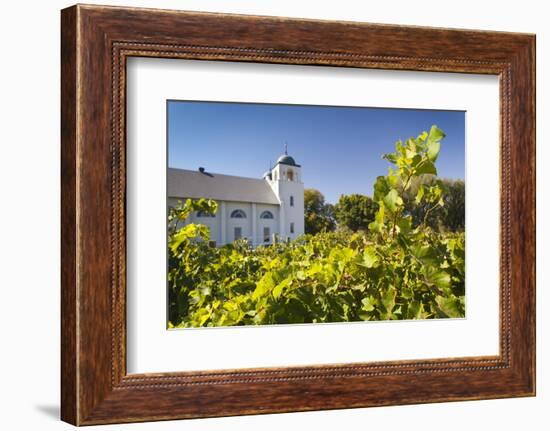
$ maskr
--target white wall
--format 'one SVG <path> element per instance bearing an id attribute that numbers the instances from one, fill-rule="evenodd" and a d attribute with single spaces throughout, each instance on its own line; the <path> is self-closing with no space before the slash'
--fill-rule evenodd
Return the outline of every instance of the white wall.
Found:
<path id="1" fill-rule="evenodd" d="M 263 227 L 269 227 L 271 234 L 279 232 L 279 206 L 267 204 L 256 204 L 256 211 L 254 215 L 253 211 L 253 204 L 242 202 L 224 202 L 218 201 L 218 210 L 215 217 L 198 217 L 194 211 L 190 216 L 188 222 L 199 223 L 208 226 L 210 230 L 210 240 L 216 242 L 218 246 L 235 241 L 235 227 L 241 227 L 242 238 L 248 238 L 255 246 L 263 243 Z M 231 212 L 238 209 L 244 210 L 247 218 L 231 218 Z M 269 210 L 273 215 L 274 219 L 260 219 L 260 215 L 264 210 Z M 173 198 L 168 198 L 168 205 L 172 206 L 176 205 L 179 199 Z M 253 218 L 255 215 L 256 221 L 256 230 L 253 235 Z M 226 234 L 224 242 L 222 236 L 223 224 L 225 224 L 225 230 Z M 222 205 L 225 205 L 225 219 L 222 214 Z"/>
<path id="2" fill-rule="evenodd" d="M 281 202 L 281 217 L 279 223 L 279 229 L 283 238 L 295 239 L 299 236 L 304 233 L 304 186 L 301 180 L 301 167 L 295 167 L 282 164 L 278 164 L 272 169 L 273 177 L 278 179 L 269 182 Z M 293 181 L 288 180 L 288 171 L 292 171 Z M 294 225 L 294 232 L 290 231 L 290 226 L 292 222 Z M 290 206 L 291 196 L 294 204 Z"/>
<path id="3" fill-rule="evenodd" d="M 229 202 L 226 204 L 227 218 L 227 238 L 228 242 L 232 242 L 235 240 L 234 231 L 235 227 L 240 227 L 241 229 L 242 238 L 252 238 L 252 205 L 249 203 L 245 203 Z M 246 213 L 246 218 L 231 218 L 231 213 L 238 209 L 242 210 Z"/>
<path id="4" fill-rule="evenodd" d="M 284 180 L 280 185 L 280 199 L 282 199 L 284 203 L 285 219 L 285 232 L 292 240 L 304 233 L 304 187 L 302 183 L 293 182 Z M 290 226 L 292 222 L 294 225 L 294 232 L 290 232 Z M 293 200 L 293 206 L 290 205 L 291 197 Z"/>
<path id="5" fill-rule="evenodd" d="M 270 230 L 270 234 L 272 235 L 279 232 L 279 206 L 273 205 L 261 204 L 257 204 L 257 216 L 258 220 L 257 225 L 257 236 L 255 239 L 255 244 L 264 244 L 263 231 L 264 227 L 268 227 Z M 260 216 L 262 212 L 267 210 L 273 214 L 273 219 L 261 219 Z"/>
<path id="6" fill-rule="evenodd" d="M 0 225 L 1 263 L 0 278 L 2 308 L 0 313 L 3 346 L 0 364 L 3 373 L 0 391 L 4 404 L 0 424 L 4 429 L 73 429 L 57 420 L 59 392 L 59 69 L 59 10 L 72 2 L 56 0 L 31 2 L 4 2 L 1 15 L 2 65 L 0 72 L 0 101 L 2 124 L 0 168 L 2 203 Z M 532 32 L 537 33 L 538 184 L 538 346 L 538 398 L 530 398 L 288 414 L 100 427 L 95 429 L 132 430 L 251 430 L 308 429 L 323 430 L 346 429 L 393 429 L 422 430 L 434 426 L 446 431 L 476 429 L 516 430 L 521 429 L 546 429 L 550 423 L 549 318 L 550 297 L 544 289 L 550 282 L 548 269 L 550 233 L 544 220 L 550 219 L 549 202 L 550 170 L 542 170 L 550 161 L 550 150 L 546 144 L 550 139 L 550 124 L 542 119 L 550 118 L 550 30 L 545 2 L 533 0 L 481 2 L 477 0 L 444 3 L 434 0 L 425 1 L 363 2 L 349 0 L 318 2 L 290 0 L 268 0 L 252 2 L 244 0 L 121 0 L 117 1 L 101 0 L 101 4 L 113 4 L 227 12 L 449 27 Z"/>

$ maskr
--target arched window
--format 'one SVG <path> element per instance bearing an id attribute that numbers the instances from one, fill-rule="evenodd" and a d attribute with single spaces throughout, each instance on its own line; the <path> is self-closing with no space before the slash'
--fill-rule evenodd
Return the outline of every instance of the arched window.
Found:
<path id="1" fill-rule="evenodd" d="M 263 211 L 260 215 L 260 219 L 273 219 L 274 217 L 272 212 L 265 210 L 267 211 Z"/>
<path id="2" fill-rule="evenodd" d="M 235 209 L 237 210 L 232 211 L 230 217 L 233 218 L 246 218 L 246 214 L 244 211 L 240 209 Z"/>
<path id="3" fill-rule="evenodd" d="M 294 173 L 293 171 L 289 169 L 287 172 L 287 179 L 290 181 L 294 181 Z"/>
<path id="4" fill-rule="evenodd" d="M 291 194 L 290 199 L 290 205 L 291 207 L 294 206 L 294 198 Z"/>
<path id="5" fill-rule="evenodd" d="M 212 213 L 207 211 L 198 211 L 197 213 L 197 217 L 215 217 L 215 214 Z"/>

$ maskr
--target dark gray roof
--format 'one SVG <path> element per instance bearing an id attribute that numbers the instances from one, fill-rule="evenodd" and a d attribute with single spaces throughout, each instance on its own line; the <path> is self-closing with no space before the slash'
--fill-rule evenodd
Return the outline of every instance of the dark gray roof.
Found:
<path id="1" fill-rule="evenodd" d="M 277 159 L 277 163 L 279 163 L 294 166 L 298 166 L 293 158 L 287 154 L 283 154 Z"/>
<path id="2" fill-rule="evenodd" d="M 248 178 L 214 173 L 194 171 L 182 169 L 168 168 L 168 176 L 167 191 L 168 197 L 177 198 L 206 198 L 218 200 L 241 202 L 248 202 L 279 205 L 279 200 L 268 183 L 265 179 Z"/>

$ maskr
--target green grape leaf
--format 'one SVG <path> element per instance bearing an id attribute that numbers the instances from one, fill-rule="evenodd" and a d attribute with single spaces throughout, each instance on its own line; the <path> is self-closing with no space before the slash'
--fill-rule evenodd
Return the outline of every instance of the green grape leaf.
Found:
<path id="1" fill-rule="evenodd" d="M 436 141 L 433 141 L 429 140 L 428 142 L 427 151 L 427 155 L 428 159 L 432 162 L 436 161 L 440 151 L 440 142 Z"/>
<path id="2" fill-rule="evenodd" d="M 432 126 L 429 133 L 428 140 L 429 141 L 439 142 L 440 141 L 446 136 L 444 132 L 435 125 L 432 125 Z"/>
<path id="3" fill-rule="evenodd" d="M 285 278 L 284 280 L 279 283 L 273 288 L 272 292 L 273 298 L 278 299 L 281 295 L 284 289 L 291 285 L 292 283 L 292 279 L 290 278 Z"/>
<path id="4" fill-rule="evenodd" d="M 364 266 L 368 268 L 372 268 L 378 266 L 379 258 L 374 248 L 375 247 L 366 247 L 363 256 L 363 262 Z"/>
<path id="5" fill-rule="evenodd" d="M 455 297 L 446 297 L 438 296 L 436 298 L 436 302 L 440 310 L 448 317 L 453 318 L 464 317 L 464 314 L 461 305 L 460 301 Z"/>
<path id="6" fill-rule="evenodd" d="M 369 311 L 373 311 L 375 308 L 375 306 L 374 301 L 372 297 L 366 297 L 361 300 L 362 306 L 362 310 L 369 312 Z"/>
<path id="7" fill-rule="evenodd" d="M 270 292 L 275 286 L 275 282 L 273 276 L 271 272 L 267 272 L 258 282 L 252 296 L 253 299 L 258 299 L 263 296 Z"/>
<path id="8" fill-rule="evenodd" d="M 431 160 L 427 159 L 424 159 L 416 168 L 416 175 L 427 174 L 437 175 L 437 170 L 434 164 Z"/>
<path id="9" fill-rule="evenodd" d="M 399 195 L 396 189 L 391 189 L 387 195 L 383 198 L 384 205 L 389 211 L 393 213 L 398 210 L 398 208 L 402 206 L 403 205 L 403 201 L 401 197 Z"/>
<path id="10" fill-rule="evenodd" d="M 396 289 L 392 286 L 390 286 L 386 291 L 381 294 L 381 300 L 382 304 L 388 313 L 391 313 L 396 303 L 396 297 L 397 293 Z"/>

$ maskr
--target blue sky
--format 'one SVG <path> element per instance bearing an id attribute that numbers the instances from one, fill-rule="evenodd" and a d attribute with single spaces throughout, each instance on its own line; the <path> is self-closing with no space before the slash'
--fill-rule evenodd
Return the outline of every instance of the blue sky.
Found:
<path id="1" fill-rule="evenodd" d="M 259 178 L 284 151 L 284 143 L 288 143 L 288 152 L 302 167 L 302 179 L 306 188 L 316 188 L 324 194 L 327 202 L 335 203 L 341 194 L 359 193 L 371 196 L 376 177 L 387 173 L 389 162 L 381 158 L 382 154 L 394 151 L 394 141 L 417 135 L 435 124 L 448 135 L 442 142 L 440 155 L 436 164 L 439 176 L 454 179 L 464 179 L 465 161 L 465 113 L 461 111 L 367 108 L 262 104 L 168 101 L 168 165 L 172 167 L 196 170 L 201 165 L 211 172 Z"/>

